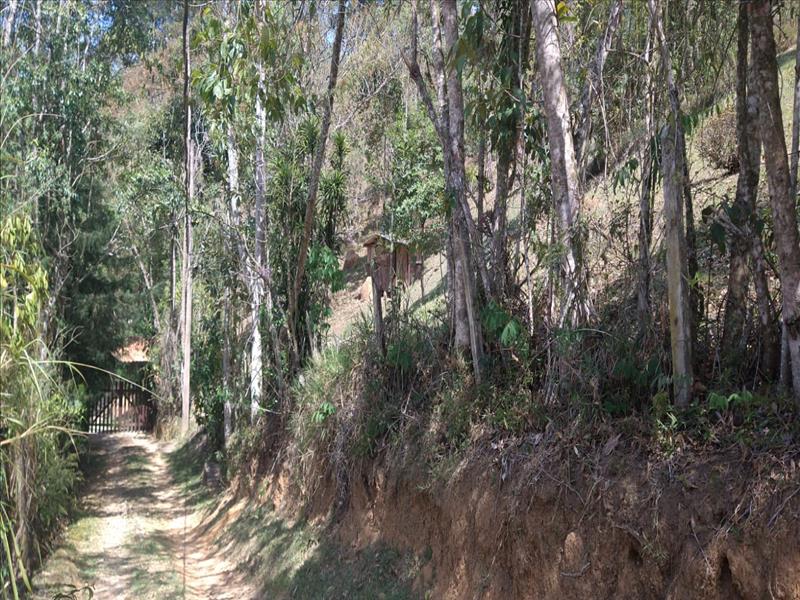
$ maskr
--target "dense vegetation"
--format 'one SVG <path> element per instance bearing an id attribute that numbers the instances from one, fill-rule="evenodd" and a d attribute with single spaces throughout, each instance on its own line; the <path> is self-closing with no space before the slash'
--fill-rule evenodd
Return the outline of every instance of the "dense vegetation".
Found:
<path id="1" fill-rule="evenodd" d="M 800 444 L 800 244 L 797 177 L 800 107 L 797 3 L 776 1 L 444 0 L 398 2 L 227 0 L 204 5 L 156 0 L 6 0 L 0 11 L 0 579 L 3 597 L 18 597 L 45 544 L 69 510 L 86 407 L 111 373 L 126 374 L 111 353 L 134 337 L 148 340 L 151 360 L 142 383 L 155 391 L 162 425 L 179 416 L 184 434 L 195 418 L 231 477 L 282 436 L 291 437 L 299 471 L 315 469 L 322 456 L 333 456 L 335 465 L 417 439 L 430 470 L 473 442 L 553 427 L 589 435 L 598 424 L 637 423 L 636 429 L 661 453 L 684 443 L 718 445 L 731 440 L 781 452 Z M 372 233 L 381 233 L 390 251 L 407 247 L 414 273 L 410 283 L 394 278 L 383 296 L 352 309 L 354 287 L 382 292 L 368 274 L 380 266 L 361 247 Z"/>

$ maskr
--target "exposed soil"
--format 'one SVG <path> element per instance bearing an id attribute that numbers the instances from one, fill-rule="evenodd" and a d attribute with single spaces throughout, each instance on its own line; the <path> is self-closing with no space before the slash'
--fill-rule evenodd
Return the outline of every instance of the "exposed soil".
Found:
<path id="1" fill-rule="evenodd" d="M 201 526 L 202 509 L 176 478 L 168 463 L 173 447 L 156 441 L 148 435 L 133 433 L 97 434 L 90 436 L 85 494 L 80 498 L 80 513 L 67 530 L 59 547 L 48 559 L 34 581 L 35 598 L 52 598 L 56 592 L 91 586 L 97 599 L 190 598 L 237 600 L 257 597 L 243 578 L 209 540 Z"/>
<path id="2" fill-rule="evenodd" d="M 334 476 L 327 459 L 321 459 L 318 486 L 299 480 L 292 461 L 277 462 L 252 496 L 208 495 L 197 478 L 198 463 L 186 464 L 196 450 L 189 445 L 177 450 L 140 433 L 94 436 L 82 511 L 35 580 L 36 598 L 51 598 L 56 591 L 92 585 L 96 598 L 374 598 L 599 599 L 800 600 L 800 463 L 797 456 L 753 455 L 735 447 L 723 452 L 656 457 L 616 436 L 598 445 L 595 452 L 575 457 L 576 448 L 565 454 L 563 441 L 545 434 L 508 443 L 483 445 L 432 478 L 409 449 L 405 456 L 389 452 Z"/>
<path id="3" fill-rule="evenodd" d="M 410 460 L 404 466 L 386 456 L 354 467 L 347 476 L 348 500 L 340 512 L 332 515 L 342 478 L 327 474 L 311 496 L 304 496 L 287 463 L 272 473 L 269 497 L 290 514 L 302 507 L 306 518 L 333 519 L 336 534 L 343 545 L 350 545 L 355 553 L 382 542 L 418 558 L 414 589 L 421 597 L 444 598 L 617 599 L 800 600 L 800 461 L 769 455 L 754 457 L 738 447 L 705 455 L 701 453 L 656 458 L 617 439 L 599 445 L 595 454 L 569 458 L 560 441 L 532 438 L 504 448 L 488 448 L 464 458 L 450 473 L 434 481 Z"/>

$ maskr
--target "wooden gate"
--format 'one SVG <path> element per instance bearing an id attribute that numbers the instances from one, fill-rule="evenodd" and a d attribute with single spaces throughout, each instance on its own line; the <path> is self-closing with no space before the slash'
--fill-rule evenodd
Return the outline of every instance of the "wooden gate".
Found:
<path id="1" fill-rule="evenodd" d="M 155 404 L 149 391 L 124 381 L 116 381 L 111 389 L 105 391 L 90 407 L 88 418 L 88 432 L 93 433 L 131 431 L 149 431 L 154 427 L 156 411 Z"/>

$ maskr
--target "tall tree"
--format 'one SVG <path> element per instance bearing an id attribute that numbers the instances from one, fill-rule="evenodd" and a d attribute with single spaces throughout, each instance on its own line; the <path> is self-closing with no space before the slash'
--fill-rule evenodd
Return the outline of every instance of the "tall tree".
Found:
<path id="1" fill-rule="evenodd" d="M 447 125 L 448 137 L 449 168 L 446 174 L 446 191 L 452 203 L 453 219 L 453 241 L 457 257 L 455 278 L 457 298 L 463 298 L 463 313 L 458 316 L 457 341 L 459 328 L 462 332 L 465 324 L 468 332 L 466 340 L 470 347 L 476 383 L 480 383 L 483 346 L 482 332 L 479 318 L 468 227 L 469 211 L 466 198 L 466 184 L 464 138 L 464 106 L 461 73 L 454 59 L 459 39 L 458 13 L 455 0 L 443 0 L 441 8 L 443 28 L 444 56 L 450 58 L 447 63 L 446 88 L 448 121 Z"/>
<path id="2" fill-rule="evenodd" d="M 772 211 L 774 235 L 779 264 L 782 298 L 782 318 L 785 328 L 791 366 L 791 374 L 795 400 L 800 409 L 800 238 L 796 197 L 792 197 L 791 180 L 782 117 L 776 51 L 770 0 L 755 0 L 748 5 L 752 40 L 753 64 L 756 71 L 758 94 L 760 105 L 759 125 L 765 153 L 766 168 Z"/>
<path id="3" fill-rule="evenodd" d="M 662 15 L 656 0 L 648 0 L 649 9 L 658 40 L 669 101 L 669 115 L 661 136 L 661 163 L 663 182 L 665 233 L 668 295 L 674 400 L 678 406 L 687 406 L 691 399 L 693 379 L 693 342 L 689 284 L 690 277 L 688 259 L 686 228 L 684 222 L 684 204 L 687 172 L 685 160 L 685 143 L 680 105 L 670 52 L 664 32 Z"/>
<path id="4" fill-rule="evenodd" d="M 654 168 L 653 168 L 655 149 L 655 123 L 654 118 L 656 89 L 653 83 L 653 53 L 654 44 L 653 19 L 650 17 L 643 59 L 644 65 L 643 89 L 645 98 L 644 125 L 646 140 L 640 155 L 641 173 L 639 196 L 639 230 L 638 234 L 639 270 L 637 293 L 637 305 L 640 335 L 644 335 L 650 322 L 651 307 L 650 296 L 651 263 L 650 250 L 653 224 L 652 205 L 652 198 L 655 185 Z"/>
<path id="5" fill-rule="evenodd" d="M 251 410 L 251 424 L 256 422 L 261 405 L 263 389 L 263 370 L 261 324 L 261 313 L 263 293 L 263 281 L 260 275 L 264 267 L 264 251 L 266 239 L 264 228 L 266 181 L 266 168 L 264 150 L 266 139 L 266 113 L 262 100 L 262 93 L 265 83 L 264 68 L 260 58 L 256 67 L 258 79 L 255 107 L 256 125 L 254 152 L 255 184 L 255 243 L 252 268 L 250 272 L 248 286 L 250 290 L 250 316 L 251 324 L 249 374 Z M 262 9 L 260 0 L 255 3 L 257 19 L 261 16 Z"/>
<path id="6" fill-rule="evenodd" d="M 445 62 L 445 56 L 453 56 L 458 43 L 458 21 L 455 3 L 449 0 L 431 0 L 433 47 L 432 66 L 438 106 L 434 106 L 430 91 L 421 71 L 418 60 L 418 9 L 416 1 L 412 4 L 411 47 L 409 52 L 403 54 L 403 59 L 414 82 L 423 105 L 433 125 L 442 148 L 447 197 L 450 203 L 448 251 L 448 281 L 451 294 L 450 304 L 454 333 L 454 345 L 461 351 L 469 350 L 472 356 L 473 370 L 476 382 L 480 382 L 483 351 L 482 329 L 478 318 L 477 301 L 471 257 L 471 238 L 475 232 L 466 198 L 466 179 L 464 161 L 464 108 L 461 75 L 454 59 Z"/>
<path id="7" fill-rule="evenodd" d="M 792 127 L 790 178 L 791 182 L 791 197 L 796 198 L 798 193 L 798 162 L 800 158 L 800 19 L 798 19 L 795 58 L 795 82 Z M 788 388 L 789 378 L 789 357 L 788 334 L 785 324 L 781 327 L 780 376 L 781 385 Z"/>
<path id="8" fill-rule="evenodd" d="M 724 317 L 722 348 L 729 352 L 734 365 L 738 362 L 743 351 L 747 291 L 750 271 L 752 270 L 758 299 L 761 322 L 761 336 L 764 347 L 763 362 L 768 372 L 771 368 L 775 354 L 775 342 L 772 325 L 772 310 L 763 262 L 763 250 L 760 236 L 755 225 L 757 196 L 761 156 L 761 143 L 758 125 L 758 101 L 753 64 L 748 59 L 749 27 L 746 3 L 740 3 L 737 24 L 738 33 L 736 83 L 736 134 L 739 169 L 735 199 L 729 214 L 729 246 L 730 254 L 728 284 Z M 747 268 L 750 261 L 752 268 Z"/>
<path id="9" fill-rule="evenodd" d="M 579 111 L 575 133 L 575 147 L 576 161 L 579 166 L 581 173 L 585 173 L 586 156 L 585 147 L 591 132 L 592 125 L 591 116 L 592 105 L 601 88 L 603 73 L 606 61 L 616 36 L 622 16 L 623 0 L 614 0 L 610 10 L 607 24 L 603 34 L 599 40 L 594 58 L 589 68 L 587 77 L 579 104 Z"/>
<path id="10" fill-rule="evenodd" d="M 497 157 L 495 196 L 495 204 L 493 212 L 492 254 L 493 291 L 499 299 L 504 296 L 507 276 L 507 201 L 515 168 L 518 143 L 522 120 L 522 82 L 529 60 L 531 20 L 531 9 L 529 4 L 524 2 L 512 2 L 508 10 L 504 11 L 502 37 L 500 44 L 500 57 L 495 59 L 498 64 L 503 90 L 500 96 L 504 103 L 510 104 L 510 110 L 498 111 L 510 115 L 501 121 L 496 143 Z"/>
<path id="11" fill-rule="evenodd" d="M 181 340 L 182 356 L 181 379 L 181 429 L 183 434 L 188 431 L 190 415 L 190 400 L 192 304 L 193 287 L 192 270 L 193 236 L 191 214 L 195 191 L 195 152 L 192 134 L 192 115 L 190 77 L 191 73 L 189 31 L 189 0 L 184 0 L 184 8 L 182 32 L 184 71 L 183 101 L 185 118 L 184 147 L 184 183 L 185 191 L 183 255 L 182 260 L 182 297 Z"/>
<path id="12" fill-rule="evenodd" d="M 308 193 L 305 212 L 303 232 L 300 244 L 296 268 L 291 289 L 288 295 L 289 327 L 296 364 L 298 349 L 298 336 L 297 332 L 298 322 L 298 302 L 304 276 L 311 236 L 313 232 L 320 178 L 330 126 L 338 74 L 347 5 L 347 0 L 339 0 L 327 89 L 323 106 L 323 113 L 308 184 Z"/>
<path id="13" fill-rule="evenodd" d="M 11 42 L 14 24 L 17 11 L 19 4 L 19 0 L 10 0 L 4 12 L 3 20 L 2 39 L 2 47 L 5 48 L 9 46 Z"/>
<path id="14" fill-rule="evenodd" d="M 588 295 L 588 275 L 583 261 L 580 228 L 580 216 L 581 196 L 566 89 L 562 67 L 561 49 L 557 29 L 557 22 L 554 3 L 548 0 L 532 2 L 540 83 L 543 91 L 551 162 L 551 177 L 559 234 L 559 242 L 562 249 L 561 268 L 561 278 L 564 289 L 558 321 L 560 326 L 566 323 L 577 325 L 588 317 L 590 310 Z"/>

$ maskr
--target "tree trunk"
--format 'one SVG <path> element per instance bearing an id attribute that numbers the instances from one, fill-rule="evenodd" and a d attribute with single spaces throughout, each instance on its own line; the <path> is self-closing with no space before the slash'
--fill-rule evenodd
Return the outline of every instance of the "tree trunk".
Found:
<path id="1" fill-rule="evenodd" d="M 753 64 L 756 71 L 760 104 L 759 124 L 764 148 L 766 168 L 773 218 L 773 228 L 778 259 L 782 294 L 782 319 L 785 327 L 791 367 L 791 374 L 795 400 L 800 410 L 800 236 L 798 228 L 797 200 L 791 196 L 791 181 L 784 134 L 778 79 L 776 51 L 773 33 L 773 22 L 770 10 L 772 5 L 769 0 L 756 0 L 749 4 L 750 29 L 752 38 Z"/>
<path id="2" fill-rule="evenodd" d="M 195 165 L 194 148 L 192 136 L 192 122 L 190 88 L 190 75 L 191 71 L 188 28 L 189 14 L 189 0 L 184 0 L 183 34 L 184 82 L 183 98 L 185 115 L 185 187 L 184 232 L 182 275 L 182 345 L 181 394 L 181 430 L 184 435 L 188 431 L 190 415 L 190 386 L 192 307 L 192 234 L 191 211 L 194 195 Z"/>
<path id="3" fill-rule="evenodd" d="M 5 48 L 9 46 L 11 42 L 14 23 L 19 3 L 19 0 L 10 0 L 7 6 L 7 11 L 5 15 L 4 14 L 2 37 L 2 47 Z"/>
<path id="4" fill-rule="evenodd" d="M 479 228 L 481 226 L 484 215 L 485 197 L 486 171 L 486 156 L 487 142 L 485 132 L 483 129 L 479 135 L 479 141 L 477 161 L 477 183 L 476 204 Z"/>
<path id="5" fill-rule="evenodd" d="M 652 209 L 652 200 L 654 185 L 653 159 L 655 148 L 654 112 L 655 92 L 652 79 L 653 31 L 651 18 L 644 55 L 645 71 L 643 88 L 645 92 L 645 124 L 646 140 L 640 157 L 641 173 L 639 200 L 639 231 L 638 235 L 639 271 L 637 294 L 637 306 L 640 336 L 644 336 L 650 324 L 650 250 L 653 224 Z"/>
<path id="6" fill-rule="evenodd" d="M 663 25 L 662 16 L 656 0 L 648 0 L 649 11 L 658 40 L 665 77 L 670 110 L 668 124 L 662 132 L 662 171 L 664 194 L 665 237 L 667 248 L 667 271 L 673 374 L 673 386 L 676 405 L 687 406 L 691 398 L 693 379 L 693 298 L 690 284 L 691 276 L 690 250 L 687 238 L 691 237 L 693 258 L 694 231 L 685 143 L 679 95 Z"/>
<path id="7" fill-rule="evenodd" d="M 740 167 L 733 213 L 736 218 L 730 228 L 729 244 L 731 252 L 722 341 L 720 346 L 728 352 L 738 345 L 738 358 L 735 353 L 729 357 L 731 367 L 735 368 L 744 350 L 744 327 L 746 316 L 746 298 L 750 271 L 753 278 L 759 314 L 760 336 L 762 346 L 761 369 L 769 378 L 775 369 L 777 346 L 774 329 L 774 313 L 769 293 L 762 241 L 756 227 L 757 194 L 760 174 L 761 142 L 758 124 L 758 105 L 756 71 L 748 58 L 749 28 L 746 4 L 742 2 L 739 6 L 737 80 L 737 147 Z M 745 270 L 749 259 L 750 265 L 749 272 Z"/>
<path id="8" fill-rule="evenodd" d="M 791 198 L 797 198 L 798 188 L 798 161 L 800 157 L 800 150 L 799 146 L 800 138 L 800 19 L 798 19 L 798 27 L 796 43 L 795 70 L 795 82 L 792 131 L 790 176 L 791 184 Z M 782 386 L 789 387 L 790 381 L 788 334 L 786 327 L 782 324 L 781 333 L 780 366 L 780 382 Z"/>
<path id="9" fill-rule="evenodd" d="M 692 340 L 690 324 L 691 314 L 689 303 L 688 274 L 685 233 L 683 221 L 684 212 L 682 206 L 684 169 L 680 135 L 674 114 L 670 118 L 670 123 L 662 133 L 662 165 L 664 208 L 668 295 L 674 396 L 676 405 L 684 407 L 690 403 L 693 379 L 692 368 Z"/>
<path id="10" fill-rule="evenodd" d="M 34 55 L 38 55 L 40 50 L 41 42 L 42 27 L 41 22 L 41 16 L 42 0 L 36 0 L 34 12 L 34 28 L 35 32 L 34 45 L 33 49 Z"/>
<path id="11" fill-rule="evenodd" d="M 447 68 L 447 85 L 450 167 L 447 176 L 447 190 L 453 201 L 453 220 L 454 246 L 456 257 L 456 286 L 462 288 L 462 295 L 465 315 L 460 315 L 457 309 L 456 339 L 458 344 L 459 339 L 458 330 L 466 325 L 476 385 L 481 382 L 481 372 L 483 349 L 482 331 L 479 318 L 473 268 L 471 262 L 467 212 L 465 163 L 464 140 L 464 108 L 461 76 L 453 61 L 449 61 Z M 456 0 L 442 0 L 443 31 L 446 56 L 451 56 L 457 46 L 459 35 Z M 466 315 L 466 322 L 461 321 Z"/>
<path id="12" fill-rule="evenodd" d="M 232 384 L 232 370 L 231 315 L 232 306 L 231 299 L 231 291 L 230 286 L 226 285 L 223 292 L 222 335 L 223 335 L 222 346 L 222 382 L 224 398 L 223 409 L 223 443 L 226 448 L 234 431 L 233 427 Z"/>
<path id="13" fill-rule="evenodd" d="M 798 18 L 795 58 L 795 78 L 792 129 L 791 156 L 790 178 L 791 184 L 791 197 L 796 198 L 798 190 L 798 164 L 800 161 L 800 18 Z"/>
<path id="14" fill-rule="evenodd" d="M 449 227 L 447 260 L 448 264 L 447 282 L 450 293 L 450 311 L 454 346 L 462 350 L 470 349 L 476 383 L 480 382 L 483 347 L 482 332 L 479 319 L 473 269 L 470 253 L 470 237 L 475 244 L 478 234 L 466 198 L 466 179 L 464 163 L 464 109 L 461 77 L 452 61 L 446 68 L 444 57 L 458 43 L 458 17 L 454 0 L 431 1 L 433 44 L 433 75 L 437 93 L 438 111 L 434 104 L 417 60 L 418 28 L 416 1 L 412 4 L 411 51 L 403 54 L 403 59 L 418 90 L 420 98 L 435 129 L 442 147 L 447 196 L 450 203 L 451 216 Z M 479 260 L 478 269 L 488 290 L 490 282 L 485 264 Z M 443 40 L 447 50 L 443 49 Z"/>
<path id="15" fill-rule="evenodd" d="M 564 288 L 559 317 L 559 325 L 569 324 L 575 326 L 585 321 L 589 314 L 587 273 L 583 264 L 579 227 L 580 207 L 581 202 L 576 161 L 570 122 L 569 107 L 561 62 L 561 52 L 557 32 L 557 23 L 553 3 L 548 1 L 533 1 L 532 5 L 540 79 L 543 91 L 551 160 L 553 196 L 557 215 L 560 243 L 562 247 L 561 270 L 561 280 Z"/>
<path id="16" fill-rule="evenodd" d="M 494 277 L 493 290 L 495 296 L 500 299 L 505 295 L 508 261 L 506 245 L 507 237 L 507 201 L 516 160 L 517 142 L 519 138 L 521 121 L 523 114 L 519 108 L 512 111 L 511 116 L 506 124 L 509 135 L 499 140 L 492 236 L 492 269 Z M 516 100 L 517 91 L 522 88 L 521 81 L 528 63 L 531 17 L 530 7 L 528 3 L 513 3 L 509 29 L 506 32 L 504 44 L 508 44 L 507 57 L 504 61 L 506 66 L 511 69 L 510 83 L 509 88 L 504 91 Z"/>
<path id="17" fill-rule="evenodd" d="M 591 133 L 591 109 L 595 98 L 602 85 L 602 77 L 604 66 L 612 45 L 621 20 L 623 0 L 614 0 L 603 37 L 599 40 L 594 59 L 590 66 L 583 92 L 580 101 L 574 145 L 577 165 L 580 165 L 580 172 L 586 174 L 585 165 L 586 161 L 585 152 L 586 143 Z M 649 55 L 649 46 L 645 53 Z"/>
<path id="18" fill-rule="evenodd" d="M 174 324 L 176 309 L 177 273 L 177 216 L 174 210 L 172 212 L 170 226 L 170 315 L 170 319 Z"/>
<path id="19" fill-rule="evenodd" d="M 263 281 L 260 275 L 263 270 L 263 255 L 265 243 L 264 220 L 266 184 L 266 169 L 264 151 L 266 128 L 266 114 L 259 96 L 256 97 L 256 116 L 255 165 L 255 244 L 253 260 L 254 264 L 248 271 L 248 285 L 250 293 L 251 326 L 249 371 L 251 410 L 251 424 L 256 422 L 261 406 L 263 390 L 263 367 L 260 319 L 263 290 Z M 263 89 L 264 83 L 263 67 L 259 63 L 259 89 Z"/>
<path id="20" fill-rule="evenodd" d="M 304 222 L 304 229 L 299 249 L 298 260 L 292 288 L 289 294 L 289 325 L 294 344 L 297 344 L 296 334 L 297 306 L 306 264 L 309 246 L 312 237 L 317 197 L 320 177 L 331 120 L 334 97 L 338 74 L 347 3 L 347 0 L 339 0 L 338 5 L 337 20 L 332 52 L 327 92 L 323 108 L 323 116 L 309 180 L 309 185 Z"/>
<path id="21" fill-rule="evenodd" d="M 753 232 L 750 227 L 759 177 L 760 148 L 757 130 L 753 131 L 758 115 L 749 113 L 750 95 L 755 90 L 748 90 L 748 51 L 749 35 L 746 4 L 740 2 L 737 26 L 738 32 L 736 82 L 736 131 L 739 168 L 733 214 L 739 218 L 732 222 L 729 237 L 730 260 L 721 349 L 729 353 L 732 366 L 738 363 L 745 348 L 743 337 L 744 327 L 747 314 L 746 299 L 748 284 L 748 271 L 747 266 Z"/>

